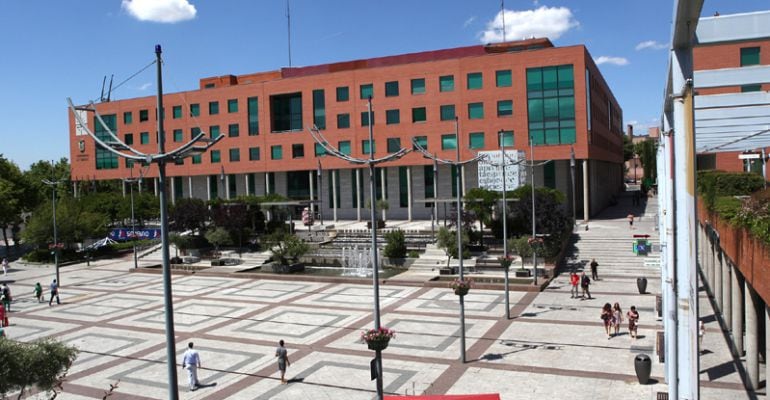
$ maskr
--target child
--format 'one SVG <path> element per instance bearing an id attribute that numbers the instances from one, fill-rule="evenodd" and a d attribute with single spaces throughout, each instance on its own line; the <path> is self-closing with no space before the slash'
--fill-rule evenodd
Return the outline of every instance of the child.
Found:
<path id="1" fill-rule="evenodd" d="M 35 297 L 36 297 L 39 303 L 43 301 L 44 301 L 43 296 L 43 292 L 41 284 L 38 281 L 35 285 L 34 290 Z"/>
<path id="2" fill-rule="evenodd" d="M 637 332 L 639 315 L 636 310 L 635 306 L 631 306 L 627 314 L 628 323 L 629 327 L 629 333 L 632 339 L 637 339 Z"/>

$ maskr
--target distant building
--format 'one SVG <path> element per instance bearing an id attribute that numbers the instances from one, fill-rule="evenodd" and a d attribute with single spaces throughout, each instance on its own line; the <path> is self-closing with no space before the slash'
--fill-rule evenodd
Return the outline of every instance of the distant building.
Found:
<path id="1" fill-rule="evenodd" d="M 535 184 L 571 193 L 570 151 L 575 148 L 577 216 L 591 215 L 603 209 L 623 186 L 622 110 L 584 45 L 554 47 L 547 38 L 521 41 L 438 50 L 247 74 L 202 78 L 198 90 L 164 94 L 166 149 L 173 149 L 199 132 L 227 136 L 208 153 L 168 167 L 171 201 L 184 197 L 208 199 L 276 193 L 298 200 L 320 199 L 325 217 L 356 218 L 368 202 L 368 170 L 329 156 L 313 140 L 307 129 L 316 124 L 331 144 L 354 157 L 368 157 L 370 150 L 378 157 L 412 146 L 413 137 L 439 158 L 453 159 L 458 145 L 465 160 L 479 152 L 499 151 L 498 132 L 502 132 L 505 144 L 531 158 L 529 136 L 534 139 L 534 160 L 553 160 L 535 169 Z M 456 196 L 455 169 L 440 164 L 436 193 L 432 162 L 415 151 L 377 171 L 377 196 L 389 201 L 388 218 L 430 218 L 430 199 Z M 143 152 L 157 151 L 155 97 L 143 97 L 95 104 L 98 111 L 122 140 Z M 72 114 L 69 124 L 73 181 L 121 179 L 129 176 L 129 164 L 96 145 L 78 131 Z M 463 191 L 480 185 L 479 173 L 485 174 L 483 181 L 496 180 L 498 172 L 475 164 L 462 167 Z M 144 188 L 157 191 L 156 170 L 151 168 Z M 97 135 L 105 136 L 107 131 L 88 114 L 88 122 Z M 371 122 L 367 113 L 367 98 L 371 95 L 373 107 Z M 323 170 L 320 189 L 316 177 L 319 159 Z M 369 123 L 374 127 L 374 143 L 368 144 Z M 459 119 L 459 141 L 455 134 L 455 116 Z M 522 171 L 521 178 L 528 180 L 528 171 Z"/>

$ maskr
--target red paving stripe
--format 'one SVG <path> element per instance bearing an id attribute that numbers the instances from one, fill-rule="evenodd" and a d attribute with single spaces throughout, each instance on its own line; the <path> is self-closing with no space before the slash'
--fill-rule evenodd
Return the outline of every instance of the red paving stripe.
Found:
<path id="1" fill-rule="evenodd" d="M 100 399 L 104 397 L 109 390 L 109 386 L 102 389 L 70 383 L 65 383 L 63 386 L 64 390 L 62 394 L 74 394 L 82 396 Z M 142 395 L 132 394 L 120 393 L 120 383 L 118 382 L 118 388 L 107 398 L 111 400 L 158 400 L 154 398 L 141 396 Z"/>

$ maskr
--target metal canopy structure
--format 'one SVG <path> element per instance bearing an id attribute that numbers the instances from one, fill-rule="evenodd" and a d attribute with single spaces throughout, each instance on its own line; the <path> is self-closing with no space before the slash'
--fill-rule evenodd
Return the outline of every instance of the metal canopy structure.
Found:
<path id="1" fill-rule="evenodd" d="M 770 83 L 770 66 L 755 65 L 743 67 L 693 71 L 693 82 L 696 92 L 694 103 L 696 151 L 700 153 L 747 151 L 770 147 L 770 93 L 761 91 L 723 94 L 699 95 L 696 90 L 735 86 L 754 85 Z M 694 40 L 690 46 L 701 46 L 716 45 L 734 42 L 766 39 L 770 38 L 770 11 L 748 13 L 695 19 L 696 28 Z"/>

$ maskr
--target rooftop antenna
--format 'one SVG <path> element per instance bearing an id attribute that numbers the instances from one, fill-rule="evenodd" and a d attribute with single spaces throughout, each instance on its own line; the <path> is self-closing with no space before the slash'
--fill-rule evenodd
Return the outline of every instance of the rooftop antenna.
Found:
<path id="1" fill-rule="evenodd" d="M 105 99 L 104 94 L 104 89 L 106 82 L 106 74 L 103 78 L 102 89 L 101 88 L 100 100 L 102 103 Z"/>
<path id="2" fill-rule="evenodd" d="M 290 69 L 292 65 L 291 56 L 291 26 L 290 11 L 290 7 L 289 0 L 286 0 L 286 13 L 287 21 L 288 43 L 288 59 L 289 67 Z"/>
<path id="3" fill-rule="evenodd" d="M 111 94 L 113 83 L 114 73 L 111 77 L 109 85 L 109 88 L 107 93 L 107 97 L 106 101 L 109 102 L 110 102 Z"/>
<path id="4" fill-rule="evenodd" d="M 506 40 L 506 34 L 505 17 L 505 13 L 504 0 L 501 0 L 501 8 L 502 24 L 503 38 L 503 42 L 507 41 Z"/>

